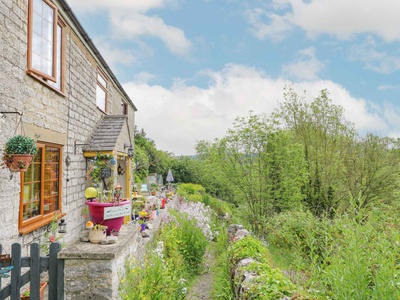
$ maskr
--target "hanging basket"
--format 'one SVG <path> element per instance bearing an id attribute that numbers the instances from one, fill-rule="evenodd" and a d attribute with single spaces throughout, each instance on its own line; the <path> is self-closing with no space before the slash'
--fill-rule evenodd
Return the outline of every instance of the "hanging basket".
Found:
<path id="1" fill-rule="evenodd" d="M 33 155 L 25 154 L 13 154 L 11 155 L 7 155 L 7 158 L 5 162 L 8 168 L 13 172 L 25 172 L 28 168 L 33 159 Z"/>

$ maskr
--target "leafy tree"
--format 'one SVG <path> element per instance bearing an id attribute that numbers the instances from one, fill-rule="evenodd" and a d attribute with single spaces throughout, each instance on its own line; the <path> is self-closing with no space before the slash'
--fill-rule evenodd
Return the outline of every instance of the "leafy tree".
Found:
<path id="1" fill-rule="evenodd" d="M 306 167 L 301 145 L 293 143 L 293 137 L 290 132 L 275 131 L 263 115 L 255 115 L 251 113 L 248 117 L 237 118 L 233 129 L 229 130 L 227 136 L 220 140 L 216 140 L 213 144 L 202 143 L 197 145 L 197 149 L 202 151 L 201 156 L 205 162 L 213 161 L 212 166 L 217 170 L 221 170 L 221 177 L 228 181 L 230 187 L 235 193 L 236 199 L 247 212 L 247 216 L 254 229 L 258 230 L 263 218 L 285 209 L 299 207 L 302 199 L 301 188 L 306 177 Z"/>
<path id="2" fill-rule="evenodd" d="M 299 97 L 292 87 L 286 87 L 284 94 L 284 99 L 274 116 L 277 122 L 281 124 L 288 130 L 293 131 L 296 141 L 302 143 L 308 167 L 309 179 L 303 190 L 306 196 L 305 201 L 307 205 L 315 214 L 320 215 L 326 213 L 332 215 L 339 204 L 339 194 L 343 197 L 343 188 L 341 184 L 343 176 L 342 159 L 348 145 L 348 141 L 352 141 L 356 135 L 353 125 L 344 118 L 344 111 L 342 107 L 332 103 L 327 90 L 322 90 L 319 96 L 309 103 L 303 98 Z"/>

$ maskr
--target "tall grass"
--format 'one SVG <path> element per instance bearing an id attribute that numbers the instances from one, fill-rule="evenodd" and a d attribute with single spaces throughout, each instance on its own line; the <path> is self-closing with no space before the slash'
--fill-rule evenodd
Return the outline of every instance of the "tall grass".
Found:
<path id="1" fill-rule="evenodd" d="M 219 235 L 217 236 L 215 246 L 214 246 L 217 263 L 212 267 L 214 267 L 213 271 L 215 275 L 212 290 L 212 295 L 213 299 L 229 300 L 234 299 L 234 293 L 232 287 L 230 273 L 230 269 L 228 257 L 228 249 L 227 251 L 228 243 L 228 237 L 226 227 L 223 223 L 219 228 Z"/>
<path id="2" fill-rule="evenodd" d="M 311 214 L 297 211 L 282 214 L 270 220 L 267 225 L 269 233 L 267 239 L 269 243 L 277 247 L 290 251 L 296 257 L 292 262 L 292 268 L 297 270 L 298 274 L 306 278 L 305 286 L 317 296 L 326 297 L 332 299 L 360 299 L 400 299 L 400 255 L 398 249 L 400 242 L 399 228 L 391 223 L 386 222 L 381 212 L 376 216 L 370 213 L 360 217 L 344 215 L 333 220 L 326 218 L 315 218 Z"/>

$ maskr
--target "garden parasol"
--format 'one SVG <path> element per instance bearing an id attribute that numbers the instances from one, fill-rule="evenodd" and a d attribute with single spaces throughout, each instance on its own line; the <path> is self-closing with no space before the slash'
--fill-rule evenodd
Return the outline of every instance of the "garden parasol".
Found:
<path id="1" fill-rule="evenodd" d="M 169 168 L 168 173 L 166 179 L 166 180 L 170 186 L 170 184 L 173 180 L 174 182 L 174 178 L 173 178 L 171 170 Z"/>

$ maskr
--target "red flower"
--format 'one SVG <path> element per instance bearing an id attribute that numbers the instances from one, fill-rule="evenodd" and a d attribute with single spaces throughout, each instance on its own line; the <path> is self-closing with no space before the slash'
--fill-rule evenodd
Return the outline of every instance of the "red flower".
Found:
<path id="1" fill-rule="evenodd" d="M 51 243 L 55 242 L 55 236 L 50 236 L 50 241 Z"/>

